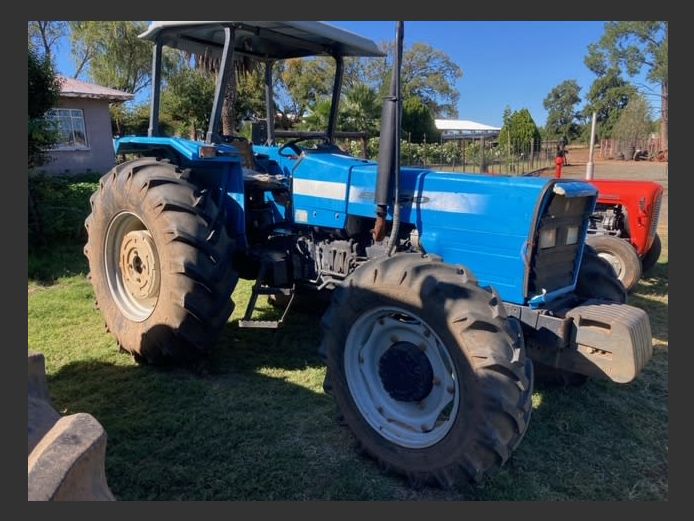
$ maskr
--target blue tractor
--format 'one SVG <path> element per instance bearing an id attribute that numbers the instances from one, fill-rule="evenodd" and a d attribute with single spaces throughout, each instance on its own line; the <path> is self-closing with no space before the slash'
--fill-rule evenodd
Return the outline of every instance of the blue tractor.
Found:
<path id="1" fill-rule="evenodd" d="M 478 480 L 500 468 L 521 440 L 529 424 L 535 370 L 549 371 L 567 378 L 600 377 L 624 384 L 634 379 L 652 356 L 650 323 L 644 311 L 625 304 L 625 292 L 611 268 L 584 243 L 597 192 L 590 184 L 576 181 L 447 173 L 400 166 L 400 64 L 402 52 L 402 23 L 398 27 L 390 95 L 384 100 L 378 162 L 349 156 L 334 143 L 345 56 L 383 56 L 373 41 L 319 22 L 153 22 L 142 37 L 154 42 L 151 116 L 148 136 L 119 138 L 115 152 L 137 156 L 106 173 L 92 198 L 85 252 L 98 305 L 121 348 L 149 363 L 196 361 L 212 347 L 234 308 L 230 297 L 239 277 L 256 281 L 241 327 L 279 327 L 296 295 L 330 293 L 331 302 L 322 319 L 323 336 L 319 351 L 327 366 L 324 390 L 333 395 L 344 419 L 366 454 L 417 483 L 434 482 L 448 486 L 463 478 Z M 203 141 L 160 135 L 158 122 L 163 45 L 216 60 L 218 75 L 209 129 Z M 324 132 L 294 132 L 275 129 L 272 70 L 275 60 L 324 55 L 335 59 L 335 77 L 329 122 Z M 222 134 L 220 120 L 225 91 L 236 58 L 254 59 L 265 65 L 266 127 L 260 143 Z M 274 321 L 252 319 L 257 299 L 264 294 L 287 306 L 281 319 Z"/>

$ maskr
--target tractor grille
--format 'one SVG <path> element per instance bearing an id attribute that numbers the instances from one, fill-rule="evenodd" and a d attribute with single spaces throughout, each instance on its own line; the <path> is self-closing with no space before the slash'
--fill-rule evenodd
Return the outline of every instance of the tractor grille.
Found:
<path id="1" fill-rule="evenodd" d="M 662 193 L 660 193 L 654 201 L 650 228 L 648 234 L 648 242 L 650 243 L 654 237 L 656 232 L 659 219 L 661 205 L 662 199 Z"/>
<path id="2" fill-rule="evenodd" d="M 574 280 L 576 261 L 584 236 L 587 217 L 586 212 L 586 205 L 591 198 L 585 197 L 568 198 L 559 194 L 553 194 L 553 198 L 545 214 L 541 219 L 536 235 L 529 279 L 529 291 L 530 295 L 557 290 L 571 285 Z M 544 248 L 540 248 L 540 239 L 542 231 L 556 229 L 556 242 L 554 246 Z M 575 242 L 570 240 L 569 230 L 573 228 L 577 230 Z"/>

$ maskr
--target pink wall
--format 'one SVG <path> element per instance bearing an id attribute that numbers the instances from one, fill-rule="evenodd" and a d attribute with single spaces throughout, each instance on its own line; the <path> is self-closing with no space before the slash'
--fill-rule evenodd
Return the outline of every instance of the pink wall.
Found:
<path id="1" fill-rule="evenodd" d="M 83 109 L 88 145 L 88 150 L 59 150 L 53 151 L 48 154 L 53 160 L 38 168 L 39 172 L 57 175 L 79 174 L 89 172 L 104 174 L 115 165 L 115 158 L 111 127 L 111 121 L 108 101 L 103 99 L 73 98 L 60 98 L 57 108 Z"/>

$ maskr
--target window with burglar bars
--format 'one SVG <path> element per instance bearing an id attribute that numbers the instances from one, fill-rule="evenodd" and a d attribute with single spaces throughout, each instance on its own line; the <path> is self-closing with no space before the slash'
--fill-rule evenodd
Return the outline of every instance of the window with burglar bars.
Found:
<path id="1" fill-rule="evenodd" d="M 67 109 L 62 108 L 50 110 L 47 114 L 48 121 L 53 121 L 59 134 L 59 136 L 54 149 L 88 149 L 88 143 L 86 133 L 84 118 L 84 114 L 82 109 Z"/>

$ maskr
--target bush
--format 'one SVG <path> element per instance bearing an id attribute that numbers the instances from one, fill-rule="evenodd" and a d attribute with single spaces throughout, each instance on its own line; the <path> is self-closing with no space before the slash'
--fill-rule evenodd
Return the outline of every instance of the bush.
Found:
<path id="1" fill-rule="evenodd" d="M 29 216 L 29 245 L 35 247 L 52 247 L 68 243 L 85 242 L 87 237 L 84 225 L 84 220 L 90 212 L 89 198 L 98 186 L 99 174 L 87 174 L 68 178 L 62 177 L 50 177 L 42 175 L 34 175 L 29 177 L 29 185 L 30 203 L 33 210 Z"/>

